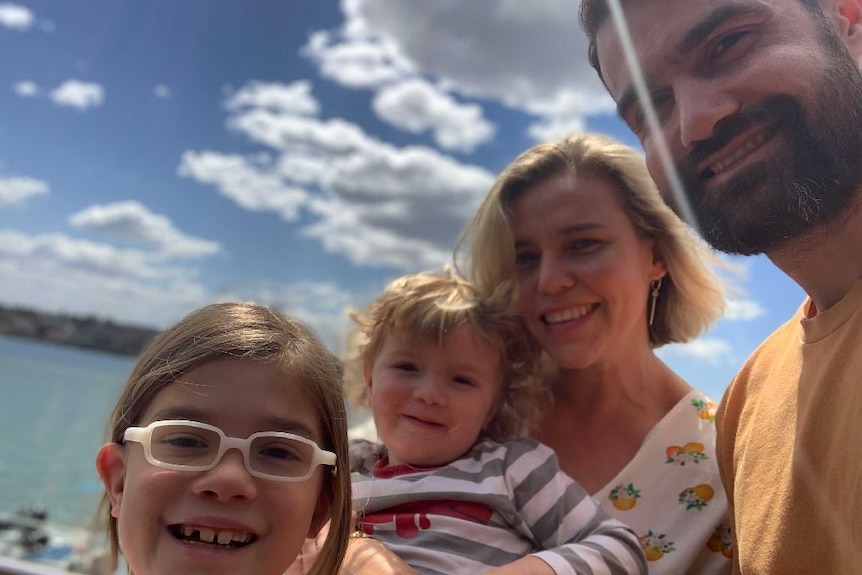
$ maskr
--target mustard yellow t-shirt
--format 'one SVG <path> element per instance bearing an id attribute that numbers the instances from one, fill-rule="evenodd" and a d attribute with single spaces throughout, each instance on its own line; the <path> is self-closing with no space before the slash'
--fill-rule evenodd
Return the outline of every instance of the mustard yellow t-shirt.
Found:
<path id="1" fill-rule="evenodd" d="M 818 574 L 862 574 L 862 280 L 841 301 L 828 310 L 813 314 L 813 304 L 807 300 L 794 317 L 769 337 L 751 357 L 726 392 L 717 415 L 717 443 L 720 472 L 731 503 L 734 543 L 734 572 L 749 575 Z"/>

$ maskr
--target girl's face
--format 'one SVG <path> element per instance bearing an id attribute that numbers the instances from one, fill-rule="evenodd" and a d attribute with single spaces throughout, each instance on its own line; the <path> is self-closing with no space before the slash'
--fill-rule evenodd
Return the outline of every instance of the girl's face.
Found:
<path id="1" fill-rule="evenodd" d="M 242 454 L 236 449 L 227 451 L 215 469 L 197 472 L 166 470 L 147 463 L 142 444 L 128 441 L 125 445 L 107 444 L 100 452 L 96 463 L 112 505 L 111 515 L 118 519 L 120 546 L 134 575 L 211 574 L 253 573 L 263 575 L 280 575 L 294 561 L 305 538 L 314 534 L 328 518 L 329 502 L 321 494 L 324 473 L 330 473 L 331 467 L 319 466 L 307 481 L 288 483 L 252 477 L 245 468 Z M 313 404 L 290 374 L 276 366 L 249 360 L 231 358 L 212 361 L 190 371 L 157 394 L 136 425 L 143 427 L 156 420 L 187 419 L 214 425 L 229 436 L 243 438 L 260 431 L 285 431 L 322 443 L 322 430 Z M 203 543 L 199 538 L 211 539 L 213 543 Z M 219 544 L 229 538 L 235 543 Z"/>
<path id="2" fill-rule="evenodd" d="M 615 363 L 628 357 L 640 347 L 648 345 L 647 306 L 650 282 L 665 275 L 665 265 L 654 253 L 652 240 L 641 237 L 622 205 L 613 186 L 604 180 L 564 174 L 550 178 L 528 189 L 513 202 L 511 221 L 515 243 L 517 277 L 519 286 L 519 306 L 530 330 L 550 356 L 563 368 L 578 369 L 606 362 Z"/>
<path id="3" fill-rule="evenodd" d="M 450 463 L 468 451 L 476 441 L 483 428 L 494 416 L 501 387 L 498 351 L 484 341 L 474 336 L 468 328 L 460 327 L 446 334 L 442 347 L 434 341 L 419 340 L 394 333 L 387 335 L 373 364 L 365 366 L 366 382 L 370 387 L 375 423 L 382 442 L 388 447 L 390 465 L 405 464 L 420 467 L 435 467 Z"/>

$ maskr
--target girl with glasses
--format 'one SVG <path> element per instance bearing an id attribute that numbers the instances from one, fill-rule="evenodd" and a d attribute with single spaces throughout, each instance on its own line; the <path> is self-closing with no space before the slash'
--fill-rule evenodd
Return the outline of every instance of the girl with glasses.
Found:
<path id="1" fill-rule="evenodd" d="M 347 461 L 346 426 L 340 362 L 300 323 L 273 310 L 252 304 L 224 303 L 201 308 L 155 338 L 140 355 L 111 417 L 111 441 L 100 449 L 95 463 L 106 490 L 107 526 L 115 565 L 120 550 L 134 575 L 164 575 L 184 573 L 279 575 L 294 561 L 306 537 L 313 537 L 329 521 L 329 534 L 311 572 L 322 575 L 338 572 L 350 532 L 350 486 L 348 473 L 339 466 Z"/>

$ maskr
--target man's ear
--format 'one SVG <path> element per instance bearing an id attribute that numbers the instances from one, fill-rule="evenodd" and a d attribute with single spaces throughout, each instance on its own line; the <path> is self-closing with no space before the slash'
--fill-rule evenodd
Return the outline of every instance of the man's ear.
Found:
<path id="1" fill-rule="evenodd" d="M 115 518 L 119 517 L 124 488 L 126 465 L 124 448 L 116 443 L 108 443 L 101 447 L 96 458 L 96 468 L 103 484 L 111 506 L 111 515 Z"/>
<path id="2" fill-rule="evenodd" d="M 862 56 L 862 0 L 823 0 L 823 10 L 827 17 L 833 24 L 837 32 L 855 59 L 859 60 Z"/>

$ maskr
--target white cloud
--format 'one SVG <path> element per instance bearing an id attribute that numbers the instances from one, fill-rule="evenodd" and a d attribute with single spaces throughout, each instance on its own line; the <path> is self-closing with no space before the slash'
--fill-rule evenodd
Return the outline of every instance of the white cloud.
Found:
<path id="1" fill-rule="evenodd" d="M 51 311 L 105 317 L 121 322 L 164 328 L 198 307 L 217 301 L 252 301 L 277 307 L 307 323 L 328 345 L 337 350 L 343 342 L 347 308 L 354 305 L 355 290 L 347 292 L 330 283 L 302 282 L 273 285 L 241 279 L 238 284 L 220 293 L 213 292 L 197 281 L 195 269 L 170 265 L 152 254 L 137 250 L 119 250 L 111 246 L 73 238 L 62 234 L 31 235 L 0 229 L 0 276 L 16 280 L 0 282 L 0 301 Z"/>
<path id="2" fill-rule="evenodd" d="M 383 120 L 401 129 L 414 133 L 420 133 L 430 130 L 439 146 L 445 149 L 471 152 L 477 146 L 490 140 L 495 135 L 496 127 L 483 116 L 482 108 L 476 104 L 463 104 L 458 102 L 451 96 L 425 81 L 418 79 L 411 79 L 382 88 L 376 95 L 372 103 L 375 113 Z"/>
<path id="3" fill-rule="evenodd" d="M 219 252 L 221 248 L 217 242 L 191 237 L 179 231 L 167 217 L 152 212 L 137 201 L 126 201 L 100 205 L 94 205 L 72 215 L 69 220 L 73 226 L 100 231 L 110 236 L 156 249 L 161 254 L 172 257 L 200 258 L 209 256 Z"/>
<path id="4" fill-rule="evenodd" d="M 407 270 L 436 266 L 450 259 L 453 243 L 493 182 L 493 175 L 483 168 L 461 163 L 431 148 L 415 146 L 399 148 L 371 137 L 358 126 L 339 118 L 324 119 L 272 109 L 270 104 L 232 111 L 226 123 L 230 128 L 271 149 L 278 156 L 250 158 L 207 151 L 186 151 L 181 159 L 179 173 L 218 187 L 219 191 L 244 208 L 278 212 L 287 220 L 295 218 L 300 208 L 306 208 L 312 222 L 302 228 L 304 234 L 319 240 L 328 251 L 345 256 L 357 266 L 391 266 Z"/>
<path id="5" fill-rule="evenodd" d="M 272 111 L 303 115 L 316 115 L 319 111 L 319 104 L 311 94 L 311 84 L 307 81 L 298 81 L 291 84 L 268 83 L 257 81 L 252 81 L 233 94 L 227 97 L 225 104 L 228 109 L 234 111 L 246 108 L 258 108 Z"/>
<path id="6" fill-rule="evenodd" d="M 26 177 L 8 177 L 4 178 L 0 177 L 0 207 L 23 202 L 33 197 L 41 195 L 47 195 L 49 192 L 49 187 L 47 183 L 42 181 Z"/>
<path id="7" fill-rule="evenodd" d="M 375 88 L 404 77 L 412 72 L 412 66 L 400 56 L 397 49 L 376 39 L 368 39 L 354 38 L 349 41 L 344 41 L 330 31 L 317 31 L 311 35 L 308 43 L 302 52 L 318 65 L 321 75 L 347 87 L 356 88 Z"/>
<path id="8" fill-rule="evenodd" d="M 590 114 L 614 112 L 614 105 L 586 58 L 586 39 L 577 22 L 577 5 L 557 0 L 472 2 L 441 0 L 417 4 L 394 0 L 345 0 L 342 4 L 345 22 L 339 31 L 314 34 L 305 49 L 324 75 L 346 86 L 372 88 L 404 78 L 420 76 L 432 79 L 446 90 L 477 98 L 488 98 L 538 116 L 540 122 L 529 131 L 535 137 L 558 132 L 551 127 L 577 124 L 578 119 Z M 363 70 L 376 72 L 363 75 Z"/>
<path id="9" fill-rule="evenodd" d="M 170 99 L 172 95 L 172 91 L 167 85 L 163 84 L 157 84 L 154 88 L 154 95 L 161 99 Z"/>
<path id="10" fill-rule="evenodd" d="M 23 6 L 11 3 L 0 3 L 0 26 L 4 26 L 15 30 L 26 31 L 33 25 L 35 18 L 31 10 Z"/>
<path id="11" fill-rule="evenodd" d="M 735 320 L 750 321 L 762 316 L 766 315 L 766 309 L 757 302 L 752 300 L 733 298 L 727 298 L 726 307 L 724 318 L 730 320 Z"/>
<path id="12" fill-rule="evenodd" d="M 216 186 L 220 193 L 245 209 L 255 211 L 270 211 L 278 213 L 282 218 L 288 221 L 296 219 L 300 208 L 308 197 L 306 191 L 299 187 L 288 185 L 277 171 L 271 168 L 264 158 L 256 162 L 251 159 L 235 155 L 227 155 L 209 151 L 186 151 L 182 156 L 178 170 L 178 175 L 191 178 L 202 183 Z"/>
<path id="13" fill-rule="evenodd" d="M 79 110 L 85 110 L 91 107 L 97 107 L 102 105 L 104 101 L 104 90 L 102 86 L 96 83 L 88 83 L 73 79 L 66 81 L 51 93 L 52 100 L 58 105 L 76 108 Z"/>
<path id="14" fill-rule="evenodd" d="M 528 134 L 535 142 L 546 142 L 559 140 L 574 132 L 579 132 L 585 130 L 584 118 L 580 115 L 569 116 L 563 115 L 550 115 L 528 126 Z"/>
<path id="15" fill-rule="evenodd" d="M 39 89 L 36 83 L 32 81 L 22 81 L 14 84 L 13 87 L 13 91 L 18 95 L 22 97 L 27 98 L 32 97 L 38 95 Z"/>
<path id="16" fill-rule="evenodd" d="M 682 344 L 673 344 L 660 348 L 658 351 L 659 356 L 675 356 L 699 361 L 711 365 L 717 365 L 733 359 L 732 347 L 729 342 L 719 338 L 700 338 L 693 341 Z"/>
<path id="17" fill-rule="evenodd" d="M 270 286 L 248 287 L 243 290 L 244 296 L 258 303 L 275 307 L 299 319 L 314 330 L 328 348 L 337 353 L 346 352 L 345 345 L 346 330 L 351 326 L 347 310 L 357 307 L 357 295 L 351 291 L 343 290 L 331 282 L 301 281 Z"/>
<path id="18" fill-rule="evenodd" d="M 32 236 L 9 230 L 0 230 L 0 259 L 11 258 L 26 261 L 28 257 L 62 267 L 72 267 L 107 277 L 118 276 L 149 280 L 185 277 L 181 268 L 160 265 L 151 254 L 138 250 L 118 249 L 112 246 L 74 238 L 61 234 L 45 234 Z"/>

